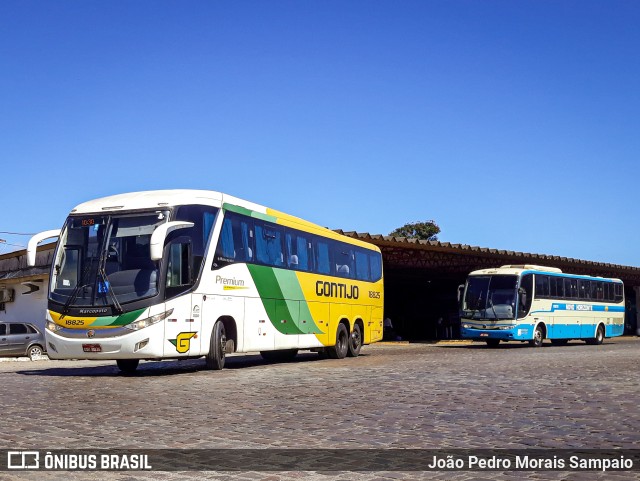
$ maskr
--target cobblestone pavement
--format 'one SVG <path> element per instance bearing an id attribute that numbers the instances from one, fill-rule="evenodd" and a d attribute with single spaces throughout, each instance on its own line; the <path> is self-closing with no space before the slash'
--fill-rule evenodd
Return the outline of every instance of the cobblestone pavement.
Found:
<path id="1" fill-rule="evenodd" d="M 135 376 L 120 375 L 113 362 L 62 361 L 0 362 L 1 446 L 6 449 L 201 448 L 473 448 L 640 448 L 639 371 L 640 338 L 616 338 L 594 347 L 579 342 L 536 349 L 515 343 L 492 349 L 473 343 L 403 344 L 379 344 L 365 347 L 358 359 L 320 360 L 314 353 L 301 353 L 293 363 L 267 364 L 256 355 L 228 358 L 224 371 L 206 371 L 203 360 L 142 363 Z M 422 479 L 497 480 L 534 479 L 639 479 L 638 473 L 556 472 L 341 472 L 337 465 L 335 473 L 299 472 L 248 472 L 56 473 L 0 473 L 0 480 L 74 479 L 155 480 L 217 479 L 278 481 L 282 479 L 343 480 Z"/>

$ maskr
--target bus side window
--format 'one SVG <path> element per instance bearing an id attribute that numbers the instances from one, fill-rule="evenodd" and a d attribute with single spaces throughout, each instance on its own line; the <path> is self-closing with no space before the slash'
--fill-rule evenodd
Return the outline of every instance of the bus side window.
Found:
<path id="1" fill-rule="evenodd" d="M 330 259 L 329 250 L 329 246 L 327 242 L 318 237 L 314 239 L 315 243 L 315 260 L 316 272 L 320 274 L 331 274 Z"/>
<path id="2" fill-rule="evenodd" d="M 522 277 L 520 284 L 520 287 L 518 291 L 518 317 L 523 317 L 527 315 L 530 309 L 531 303 L 531 298 L 533 290 L 533 274 L 527 274 Z"/>
<path id="3" fill-rule="evenodd" d="M 287 249 L 287 266 L 291 269 L 306 271 L 310 271 L 309 262 L 310 258 L 309 251 L 310 242 L 303 234 L 291 229 L 287 229 L 286 232 L 285 238 Z"/>
<path id="4" fill-rule="evenodd" d="M 366 251 L 363 249 L 356 249 L 355 254 L 355 258 L 356 278 L 359 280 L 365 280 L 367 281 L 371 279 L 369 268 L 369 258 Z"/>
<path id="5" fill-rule="evenodd" d="M 589 300 L 590 298 L 590 281 L 588 280 L 581 280 L 583 279 L 579 280 L 578 281 L 579 298 L 583 300 Z"/>
<path id="6" fill-rule="evenodd" d="M 284 267 L 283 231 L 281 227 L 270 223 L 259 223 L 257 220 L 255 225 L 256 239 L 256 258 L 260 263 L 271 266 L 280 267 Z"/>
<path id="7" fill-rule="evenodd" d="M 338 242 L 333 242 L 332 244 L 335 264 L 336 268 L 336 275 L 340 277 L 350 278 L 354 278 L 355 273 L 355 269 L 353 265 L 354 261 L 353 251 L 349 247 L 348 245 Z"/>
<path id="8" fill-rule="evenodd" d="M 371 276 L 370 280 L 375 282 L 382 278 L 382 257 L 380 253 L 376 252 L 369 252 L 370 270 Z"/>
<path id="9" fill-rule="evenodd" d="M 169 247 L 169 255 L 167 268 L 165 297 L 170 298 L 187 290 L 191 287 L 194 281 L 193 274 L 191 268 L 192 249 L 190 241 L 182 237 L 171 243 Z"/>
<path id="10" fill-rule="evenodd" d="M 535 294 L 536 298 L 549 298 L 549 280 L 550 282 L 549 276 L 545 275 L 537 274 L 535 276 Z"/>

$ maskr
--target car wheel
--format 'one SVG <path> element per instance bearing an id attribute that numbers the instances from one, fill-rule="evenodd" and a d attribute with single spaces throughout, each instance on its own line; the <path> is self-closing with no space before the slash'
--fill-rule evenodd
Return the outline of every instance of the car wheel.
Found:
<path id="1" fill-rule="evenodd" d="M 33 362 L 34 359 L 39 357 L 43 355 L 43 348 L 38 345 L 34 345 L 28 348 L 27 355 Z"/>

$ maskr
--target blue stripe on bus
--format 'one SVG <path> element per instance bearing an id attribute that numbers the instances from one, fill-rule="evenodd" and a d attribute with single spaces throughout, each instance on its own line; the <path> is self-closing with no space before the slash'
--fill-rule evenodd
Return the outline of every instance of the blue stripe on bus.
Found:
<path id="1" fill-rule="evenodd" d="M 533 311 L 529 314 L 542 313 L 550 313 L 558 311 L 587 312 L 625 312 L 625 306 L 613 306 L 595 305 L 575 303 L 553 303 L 551 310 L 541 310 Z M 572 306 L 568 308 L 567 306 Z"/>
<path id="2" fill-rule="evenodd" d="M 494 339 L 509 340 L 531 340 L 533 336 L 534 325 L 530 324 L 520 324 L 511 329 L 506 330 L 496 329 L 477 329 L 461 328 L 462 338 L 478 340 Z M 547 331 L 546 339 L 591 339 L 595 337 L 596 328 L 601 322 L 597 322 L 592 324 L 545 324 Z M 612 337 L 623 335 L 624 324 L 605 325 L 605 337 Z"/>

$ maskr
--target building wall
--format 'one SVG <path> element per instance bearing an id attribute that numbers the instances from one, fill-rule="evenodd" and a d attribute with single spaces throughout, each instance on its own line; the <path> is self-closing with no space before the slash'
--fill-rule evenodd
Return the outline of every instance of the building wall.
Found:
<path id="1" fill-rule="evenodd" d="M 9 322 L 15 321 L 28 322 L 32 323 L 38 327 L 44 330 L 45 319 L 47 304 L 47 284 L 45 280 L 37 281 L 31 280 L 25 283 L 5 281 L 0 281 L 0 287 L 13 289 L 15 293 L 13 302 L 8 302 L 4 304 L 5 310 L 0 310 L 0 322 L 4 321 Z M 30 293 L 31 288 L 25 284 L 31 284 L 39 287 L 39 289 Z"/>

